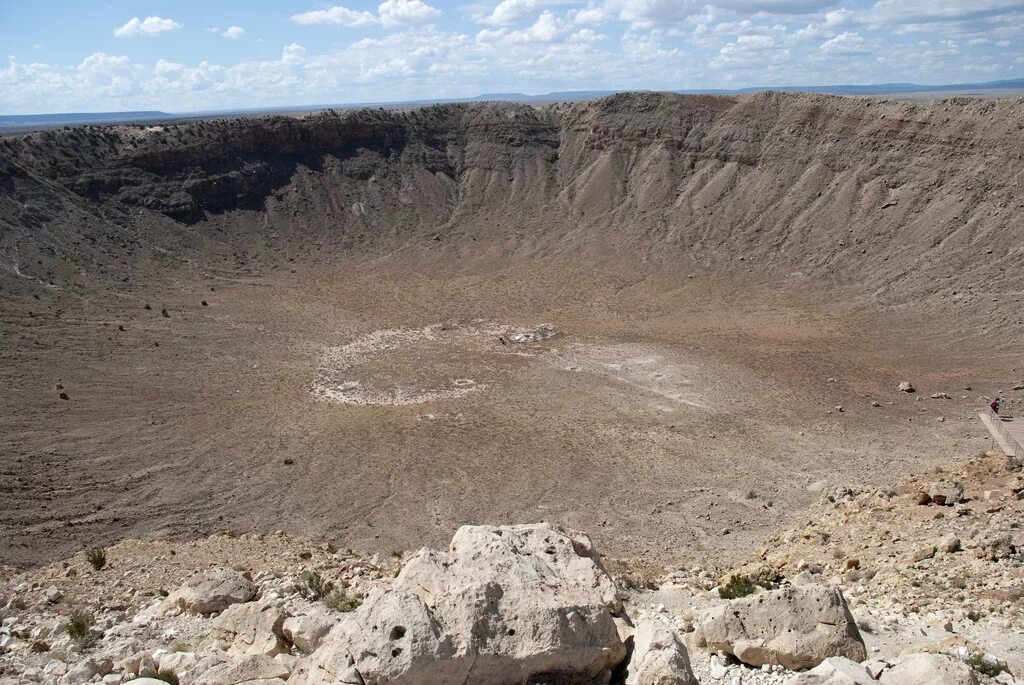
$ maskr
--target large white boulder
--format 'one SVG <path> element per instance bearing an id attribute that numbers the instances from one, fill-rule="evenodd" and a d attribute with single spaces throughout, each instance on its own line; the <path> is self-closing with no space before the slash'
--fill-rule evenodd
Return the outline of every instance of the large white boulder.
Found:
<path id="1" fill-rule="evenodd" d="M 206 614 L 223 611 L 230 605 L 250 601 L 256 594 L 256 587 L 245 575 L 232 569 L 222 568 L 208 571 L 194 576 L 187 581 L 176 591 L 165 600 L 165 604 L 178 606 L 182 609 L 191 613 Z"/>
<path id="2" fill-rule="evenodd" d="M 284 638 L 302 654 L 309 654 L 316 650 L 330 630 L 339 620 L 336 616 L 331 616 L 325 608 L 311 605 L 309 608 L 287 618 L 282 625 L 282 631 Z"/>
<path id="3" fill-rule="evenodd" d="M 198 675 L 191 681 L 196 685 L 237 685 L 243 683 L 247 685 L 278 685 L 288 679 L 290 675 L 289 669 L 273 658 L 262 655 L 251 655 L 239 661 L 232 661 L 220 663 L 204 673 Z"/>
<path id="4" fill-rule="evenodd" d="M 811 670 L 794 676 L 786 681 L 786 685 L 871 685 L 877 683 L 865 666 L 844 657 L 830 657 Z"/>
<path id="5" fill-rule="evenodd" d="M 260 601 L 229 605 L 213 622 L 214 636 L 230 644 L 228 654 L 241 656 L 258 654 L 273 656 L 287 650 L 287 645 L 284 641 L 282 627 L 286 617 L 286 613 L 277 601 Z"/>
<path id="6" fill-rule="evenodd" d="M 901 658 L 890 668 L 882 672 L 879 682 L 883 685 L 978 685 L 978 679 L 973 670 L 961 661 L 945 654 L 915 653 Z"/>
<path id="7" fill-rule="evenodd" d="M 678 632 L 666 618 L 654 617 L 640 622 L 633 636 L 633 650 L 628 667 L 626 685 L 697 685 L 698 682 L 692 671 L 688 654 Z"/>
<path id="8" fill-rule="evenodd" d="M 388 591 L 374 590 L 366 597 L 362 605 L 345 620 L 335 625 L 312 656 L 300 664 L 291 682 L 303 683 L 348 682 L 356 673 L 368 685 L 372 683 L 401 683 L 405 685 L 429 685 L 433 683 L 465 683 L 472 662 L 457 658 L 456 650 L 443 628 L 419 598 L 401 590 Z"/>
<path id="9" fill-rule="evenodd" d="M 614 586 L 585 535 L 544 524 L 503 527 L 463 526 L 456 534 L 447 553 L 424 550 L 406 564 L 390 590 L 371 593 L 360 608 L 334 628 L 290 682 L 316 682 L 328 678 L 341 679 L 349 668 L 367 683 L 403 683 L 471 682 L 477 685 L 498 685 L 521 683 L 544 674 L 559 678 L 559 682 L 586 682 L 613 670 L 627 654 L 614 622 L 622 607 Z"/>
<path id="10" fill-rule="evenodd" d="M 829 657 L 840 656 L 859 662 L 866 658 L 865 645 L 839 588 L 814 585 L 799 587 L 788 587 L 726 602 L 706 610 L 700 618 L 699 639 L 711 649 L 725 652 L 750 665 L 779 664 L 793 670 L 813 668 Z"/>

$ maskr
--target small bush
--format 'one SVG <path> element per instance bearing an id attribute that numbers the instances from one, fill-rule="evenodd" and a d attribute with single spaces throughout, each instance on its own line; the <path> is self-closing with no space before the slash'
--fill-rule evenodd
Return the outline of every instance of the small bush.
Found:
<path id="1" fill-rule="evenodd" d="M 89 564 L 97 571 L 101 570 L 106 564 L 106 553 L 103 547 L 95 547 L 86 551 L 86 558 Z"/>
<path id="2" fill-rule="evenodd" d="M 326 580 L 316 571 L 308 570 L 303 573 L 301 581 L 298 587 L 299 592 L 304 598 L 312 600 L 320 600 L 329 596 L 334 588 L 333 582 Z"/>
<path id="3" fill-rule="evenodd" d="M 756 592 L 758 585 L 753 582 L 749 577 L 741 574 L 735 574 L 723 585 L 719 587 L 718 592 L 720 597 L 724 599 L 734 599 L 748 596 Z"/>
<path id="4" fill-rule="evenodd" d="M 179 679 L 177 675 L 173 670 L 167 669 L 159 669 L 155 670 L 151 669 L 146 669 L 139 673 L 139 678 L 150 678 L 162 681 L 170 684 L 171 685 L 179 685 Z"/>
<path id="5" fill-rule="evenodd" d="M 322 599 L 328 607 L 337 611 L 347 613 L 355 610 L 362 604 L 363 598 L 361 594 L 349 595 L 341 590 L 337 590 Z"/>
<path id="6" fill-rule="evenodd" d="M 985 660 L 983 654 L 976 654 L 966 660 L 967 665 L 973 669 L 986 676 L 995 678 L 1003 671 L 999 664 L 991 661 Z"/>
<path id="7" fill-rule="evenodd" d="M 65 629 L 70 638 L 81 645 L 85 645 L 92 641 L 92 637 L 91 629 L 94 624 L 94 619 L 91 614 L 79 611 L 75 611 L 70 614 L 68 623 L 66 624 Z"/>

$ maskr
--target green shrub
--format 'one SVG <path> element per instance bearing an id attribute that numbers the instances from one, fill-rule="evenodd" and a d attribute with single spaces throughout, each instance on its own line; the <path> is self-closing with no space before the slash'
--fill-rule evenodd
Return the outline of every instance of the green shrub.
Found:
<path id="1" fill-rule="evenodd" d="M 162 681 L 170 684 L 171 685 L 179 685 L 179 679 L 177 675 L 173 670 L 167 669 L 159 669 L 155 670 L 151 669 L 146 669 L 139 673 L 139 678 L 150 678 Z"/>
<path id="2" fill-rule="evenodd" d="M 350 612 L 355 610 L 362 604 L 363 598 L 361 594 L 349 595 L 340 589 L 323 598 L 324 603 L 330 608 L 340 612 Z"/>
<path id="3" fill-rule="evenodd" d="M 718 592 L 720 597 L 724 599 L 734 599 L 748 596 L 754 593 L 758 586 L 747 576 L 740 574 L 735 574 L 729 578 L 727 582 L 719 587 Z"/>
<path id="4" fill-rule="evenodd" d="M 80 644 L 85 645 L 92 641 L 93 637 L 91 631 L 91 629 L 94 624 L 94 619 L 90 613 L 79 611 L 74 611 L 69 615 L 69 620 L 65 627 L 67 634 L 76 642 Z"/>
<path id="5" fill-rule="evenodd" d="M 334 583 L 322 577 L 318 572 L 310 570 L 304 572 L 298 587 L 299 592 L 305 599 L 322 601 L 325 605 L 334 610 L 342 612 L 352 612 L 362 604 L 362 595 L 350 595 L 340 589 L 335 590 Z"/>
<path id="6" fill-rule="evenodd" d="M 325 579 L 316 571 L 308 570 L 303 573 L 298 588 L 300 594 L 307 599 L 314 600 L 319 600 L 329 596 L 334 588 L 334 583 Z"/>
<path id="7" fill-rule="evenodd" d="M 89 564 L 97 571 L 101 570 L 106 564 L 106 553 L 103 547 L 95 547 L 86 551 L 86 558 Z"/>
<path id="8" fill-rule="evenodd" d="M 983 654 L 976 654 L 966 660 L 967 665 L 980 673 L 989 677 L 996 677 L 1002 672 L 1002 668 L 998 664 L 985 660 Z"/>

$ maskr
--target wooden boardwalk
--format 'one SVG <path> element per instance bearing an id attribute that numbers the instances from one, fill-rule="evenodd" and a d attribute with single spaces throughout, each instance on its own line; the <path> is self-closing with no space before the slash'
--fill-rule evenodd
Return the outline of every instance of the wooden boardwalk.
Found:
<path id="1" fill-rule="evenodd" d="M 979 413 L 979 417 L 985 425 L 1002 451 L 1009 456 L 1024 457 L 1024 417 L 1016 417 L 1009 419 L 1005 417 L 1000 418 L 990 410 L 985 412 Z"/>

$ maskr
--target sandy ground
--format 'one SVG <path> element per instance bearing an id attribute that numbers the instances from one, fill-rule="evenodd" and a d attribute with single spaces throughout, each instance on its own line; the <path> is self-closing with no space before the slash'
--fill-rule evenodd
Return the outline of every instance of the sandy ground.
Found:
<path id="1" fill-rule="evenodd" d="M 936 316 L 842 306 L 791 289 L 789 296 L 736 279 L 727 286 L 703 274 L 643 273 L 620 261 L 569 262 L 554 257 L 513 263 L 435 253 L 422 260 L 343 262 L 328 270 L 298 269 L 259 279 L 186 282 L 121 303 L 116 317 L 81 302 L 76 313 L 5 316 L 5 340 L 0 454 L 7 494 L 0 515 L 0 563 L 36 564 L 128 536 L 193 537 L 222 530 L 295 532 L 374 552 L 442 544 L 460 523 L 555 521 L 588 531 L 611 556 L 645 555 L 660 562 L 713 559 L 726 564 L 814 499 L 824 484 L 874 484 L 987 448 L 992 443 L 974 413 L 988 395 L 1002 388 L 1014 360 L 998 352 L 980 353 L 959 328 Z M 559 334 L 542 342 L 502 344 L 498 337 L 545 323 L 555 326 Z M 920 391 L 912 396 L 895 390 L 899 380 L 911 379 Z M 929 399 L 932 392 L 948 392 L 953 399 Z"/>

